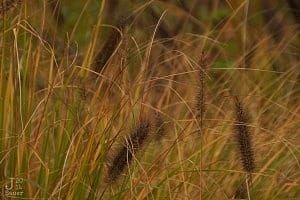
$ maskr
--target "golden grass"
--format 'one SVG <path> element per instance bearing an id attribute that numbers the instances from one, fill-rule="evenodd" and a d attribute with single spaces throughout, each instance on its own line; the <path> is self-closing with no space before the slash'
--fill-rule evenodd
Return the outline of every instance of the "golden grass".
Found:
<path id="1" fill-rule="evenodd" d="M 243 187 L 248 199 L 294 199 L 300 197 L 300 157 L 299 133 L 300 127 L 299 52 L 299 35 L 295 20 L 295 12 L 289 12 L 290 4 L 283 2 L 276 3 L 281 7 L 277 12 L 284 16 L 284 30 L 279 37 L 274 38 L 270 30 L 269 16 L 263 15 L 264 7 L 257 2 L 231 0 L 204 2 L 201 6 L 194 0 L 183 5 L 176 1 L 120 1 L 115 6 L 105 0 L 97 2 L 88 0 L 84 2 L 74 1 L 71 5 L 64 1 L 25 1 L 6 10 L 1 20 L 0 117 L 0 176 L 1 198 L 68 199 L 233 199 L 239 187 Z M 129 12 L 125 27 L 120 26 L 112 15 L 111 9 L 119 16 Z M 252 137 L 250 151 L 243 149 L 244 139 Z M 240 98 L 243 103 L 232 101 L 232 95 Z M 98 67 L 94 65 L 100 57 L 101 62 Z M 244 115 L 248 115 L 251 120 L 247 120 Z M 247 178 L 251 173 L 251 182 Z M 117 36 L 116 40 L 108 39 Z"/>

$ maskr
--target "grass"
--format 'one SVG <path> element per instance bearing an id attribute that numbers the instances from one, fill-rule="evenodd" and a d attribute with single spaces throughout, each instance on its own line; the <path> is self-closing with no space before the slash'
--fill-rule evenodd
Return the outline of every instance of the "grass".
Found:
<path id="1" fill-rule="evenodd" d="M 241 197 L 248 199 L 296 199 L 300 197 L 300 137 L 300 92 L 298 4 L 293 1 L 268 2 L 263 4 L 258 1 L 179 1 L 137 0 L 115 1 L 75 1 L 71 4 L 65 0 L 11 2 L 6 0 L 0 7 L 1 20 L 0 85 L 0 175 L 1 199 L 200 199 L 231 199 Z M 241 190 L 244 194 L 238 195 Z"/>

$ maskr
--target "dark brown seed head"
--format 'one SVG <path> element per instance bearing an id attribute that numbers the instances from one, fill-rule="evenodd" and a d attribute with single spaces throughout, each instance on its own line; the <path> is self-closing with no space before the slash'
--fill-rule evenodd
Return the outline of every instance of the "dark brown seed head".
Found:
<path id="1" fill-rule="evenodd" d="M 196 119 L 200 121 L 200 125 L 202 126 L 204 114 L 205 114 L 206 106 L 206 88 L 205 80 L 207 65 L 207 59 L 204 53 L 202 53 L 200 60 L 199 77 L 199 85 L 198 87 L 199 89 L 197 93 L 196 100 Z"/>
<path id="2" fill-rule="evenodd" d="M 236 199 L 247 199 L 247 190 L 245 184 L 240 185 L 237 189 L 236 189 L 234 197 Z"/>
<path id="3" fill-rule="evenodd" d="M 110 182 L 115 182 L 124 170 L 125 168 L 129 166 L 132 161 L 133 158 L 137 151 L 140 150 L 143 145 L 148 137 L 150 129 L 150 123 L 147 121 L 142 121 L 126 141 L 126 144 L 121 148 L 113 159 L 112 163 L 108 170 L 108 178 Z"/>
<path id="4" fill-rule="evenodd" d="M 99 73 L 101 72 L 112 56 L 115 52 L 117 48 L 122 40 L 122 34 L 126 28 L 132 18 L 133 17 L 125 17 L 121 16 L 116 25 L 116 28 L 118 29 L 113 29 L 109 37 L 106 41 L 103 47 L 98 53 L 95 58 L 94 63 L 94 70 Z"/>
<path id="5" fill-rule="evenodd" d="M 236 116 L 235 129 L 235 136 L 239 144 L 239 148 L 242 162 L 244 170 L 248 173 L 252 173 L 254 171 L 255 167 L 254 157 L 252 145 L 252 141 L 250 131 L 248 125 L 248 117 L 242 105 L 242 104 L 238 98 L 235 98 L 235 112 Z"/>
<path id="6" fill-rule="evenodd" d="M 113 31 L 102 49 L 96 56 L 94 64 L 95 66 L 95 71 L 99 73 L 99 71 L 100 73 L 108 61 L 115 51 L 121 40 L 121 38 L 120 34 L 117 30 L 113 30 Z"/>
<path id="7" fill-rule="evenodd" d="M 251 176 L 249 173 L 246 177 L 246 182 L 244 181 L 241 183 L 239 185 L 236 189 L 234 196 L 234 199 L 248 199 L 248 190 L 250 186 L 252 179 L 251 181 Z M 248 183 L 248 188 L 247 186 Z"/>

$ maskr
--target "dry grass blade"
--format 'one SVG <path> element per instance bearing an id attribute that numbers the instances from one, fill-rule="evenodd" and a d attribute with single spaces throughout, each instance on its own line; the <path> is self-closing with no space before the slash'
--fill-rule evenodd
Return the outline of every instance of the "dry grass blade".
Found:
<path id="1" fill-rule="evenodd" d="M 65 18 L 62 12 L 61 7 L 61 2 L 60 4 L 59 0 L 53 1 L 53 0 L 49 2 L 51 10 L 52 10 L 53 16 L 56 22 L 59 26 L 63 25 L 65 22 Z"/>
<path id="2" fill-rule="evenodd" d="M 166 134 L 165 123 L 160 113 L 156 112 L 155 115 L 155 127 L 156 133 L 155 131 L 155 136 L 157 140 L 161 140 Z"/>
<path id="3" fill-rule="evenodd" d="M 160 21 L 160 25 L 158 29 L 157 30 L 157 36 L 158 34 L 160 38 L 170 38 L 172 37 L 170 33 L 169 34 L 169 29 L 167 25 L 167 24 L 162 21 L 161 23 Z M 160 15 L 153 9 L 155 8 L 150 8 L 149 10 L 149 14 L 150 14 L 154 22 L 157 23 L 159 21 L 160 17 Z"/>
<path id="4" fill-rule="evenodd" d="M 286 28 L 285 25 L 280 17 L 277 12 L 276 9 L 271 7 L 272 3 L 271 3 L 268 1 L 263 1 L 262 4 L 265 10 L 263 13 L 264 20 L 266 21 L 267 25 L 268 26 L 266 26 L 269 32 L 272 36 L 272 37 L 275 41 L 280 42 L 280 41 L 284 36 Z"/>

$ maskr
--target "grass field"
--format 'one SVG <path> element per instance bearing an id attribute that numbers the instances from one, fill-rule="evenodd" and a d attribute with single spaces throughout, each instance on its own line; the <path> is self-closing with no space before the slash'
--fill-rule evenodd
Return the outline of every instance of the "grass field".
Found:
<path id="1" fill-rule="evenodd" d="M 240 199 L 267 200 L 300 199 L 300 3 L 296 0 L 279 1 L 238 0 L 82 0 L 1 0 L 0 9 L 1 32 L 0 45 L 0 199 L 168 199 L 173 200 L 180 199 Z"/>

